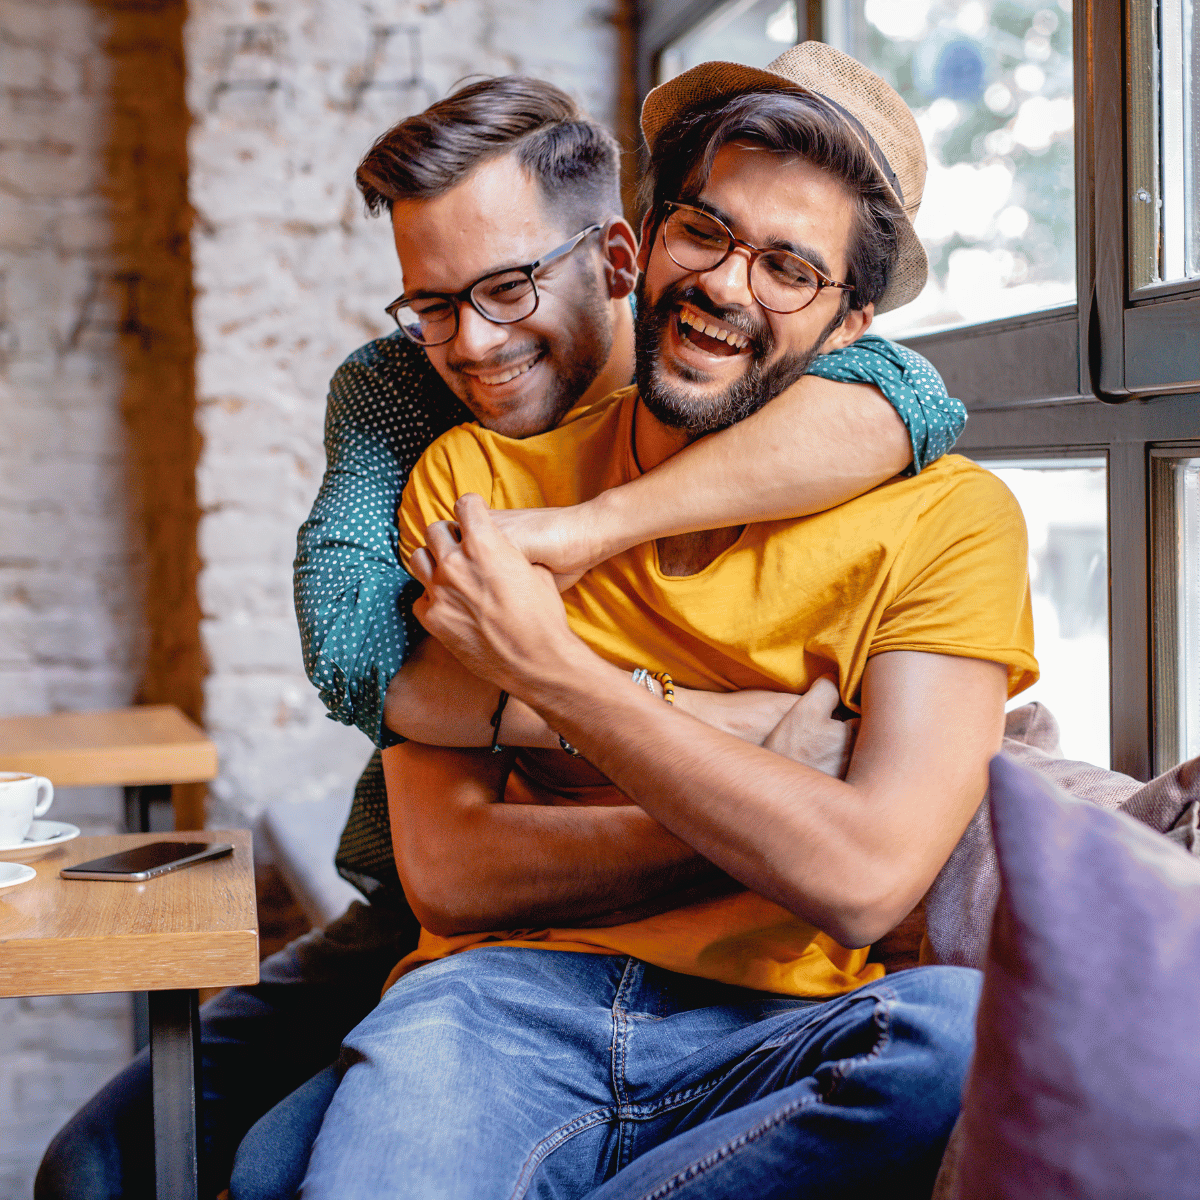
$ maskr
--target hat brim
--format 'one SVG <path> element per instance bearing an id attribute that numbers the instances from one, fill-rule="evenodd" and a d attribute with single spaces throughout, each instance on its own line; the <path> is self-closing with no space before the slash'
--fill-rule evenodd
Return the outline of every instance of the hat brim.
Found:
<path id="1" fill-rule="evenodd" d="M 647 145 L 652 151 L 658 137 L 679 112 L 698 105 L 752 91 L 774 91 L 816 95 L 820 93 L 768 70 L 730 62 L 713 61 L 700 64 L 656 87 L 646 96 L 641 113 L 641 126 Z M 928 258 L 899 196 L 882 173 L 877 171 L 878 177 L 900 207 L 897 256 L 886 289 L 874 306 L 875 313 L 880 314 L 904 306 L 919 295 L 928 277 Z"/>

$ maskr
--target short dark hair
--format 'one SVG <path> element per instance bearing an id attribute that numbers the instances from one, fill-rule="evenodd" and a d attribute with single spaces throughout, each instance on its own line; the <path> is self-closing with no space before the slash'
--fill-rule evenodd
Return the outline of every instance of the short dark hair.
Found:
<path id="1" fill-rule="evenodd" d="M 643 204 L 660 215 L 664 201 L 680 199 L 686 188 L 706 181 L 718 150 L 733 142 L 754 143 L 773 151 L 794 154 L 837 177 L 859 201 L 848 253 L 847 280 L 855 289 L 850 305 L 858 310 L 882 297 L 898 254 L 900 206 L 885 185 L 870 153 L 835 110 L 810 94 L 780 90 L 742 93 L 711 108 L 711 100 L 683 110 L 662 130 L 652 148 L 649 169 L 642 183 Z"/>
<path id="2" fill-rule="evenodd" d="M 621 214 L 619 179 L 620 150 L 614 136 L 580 109 L 564 91 L 550 83 L 522 76 L 505 76 L 475 81 L 389 129 L 375 142 L 358 167 L 355 180 L 371 214 L 390 211 L 395 201 L 432 199 L 452 189 L 484 161 L 511 153 L 539 184 L 548 206 L 574 225 L 601 223 Z"/>

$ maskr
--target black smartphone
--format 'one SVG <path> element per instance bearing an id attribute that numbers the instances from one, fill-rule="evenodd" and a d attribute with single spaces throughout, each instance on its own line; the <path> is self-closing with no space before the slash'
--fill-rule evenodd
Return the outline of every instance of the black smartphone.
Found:
<path id="1" fill-rule="evenodd" d="M 62 869 L 60 873 L 62 878 L 129 881 L 141 881 L 200 862 L 232 854 L 233 846 L 225 843 L 181 842 L 164 841 L 152 843 Z"/>

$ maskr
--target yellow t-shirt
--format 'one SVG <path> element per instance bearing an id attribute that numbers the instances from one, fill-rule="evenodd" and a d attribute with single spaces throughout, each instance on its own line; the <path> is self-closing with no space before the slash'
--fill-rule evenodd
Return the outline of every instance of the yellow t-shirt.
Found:
<path id="1" fill-rule="evenodd" d="M 660 573 L 654 543 L 634 548 L 589 571 L 563 598 L 570 626 L 599 656 L 623 668 L 665 669 L 684 687 L 723 691 L 755 687 L 803 693 L 820 674 L 834 675 L 844 702 L 856 711 L 866 659 L 884 651 L 911 650 L 994 660 L 1007 666 L 1010 696 L 1036 681 L 1025 525 L 1014 497 L 997 477 L 957 455 L 941 459 L 913 478 L 894 480 L 834 509 L 804 518 L 748 525 L 734 544 L 694 576 L 670 577 Z M 633 955 L 663 968 L 769 992 L 820 997 L 840 994 L 879 976 L 883 968 L 866 962 L 867 950 L 846 950 L 792 913 L 747 891 L 618 926 L 473 934 L 447 939 L 426 932 L 398 972 L 481 943 Z M 453 504 L 462 493 L 478 492 L 492 508 L 571 505 L 636 477 L 631 431 L 637 389 L 629 388 L 557 429 L 526 440 L 512 440 L 473 424 L 455 428 L 433 443 L 414 469 L 401 504 L 399 520 L 404 562 L 424 543 L 428 523 L 453 517 Z"/>

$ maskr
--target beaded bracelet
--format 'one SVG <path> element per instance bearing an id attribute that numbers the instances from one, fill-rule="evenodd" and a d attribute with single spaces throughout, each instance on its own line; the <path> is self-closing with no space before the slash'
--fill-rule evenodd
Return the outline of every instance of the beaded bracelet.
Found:
<path id="1" fill-rule="evenodd" d="M 505 708 L 509 698 L 507 691 L 501 690 L 498 703 L 491 719 L 491 725 L 494 730 L 491 745 L 491 753 L 501 753 L 504 748 L 499 744 L 501 722 Z"/>
<path id="2" fill-rule="evenodd" d="M 573 757 L 580 757 L 580 753 L 575 747 L 565 740 L 565 739 L 560 733 L 558 736 L 560 748 Z"/>
<path id="3" fill-rule="evenodd" d="M 666 703 L 673 706 L 675 701 L 675 690 L 673 678 L 667 671 L 658 671 L 656 672 L 651 672 L 649 676 L 652 680 L 659 682 L 663 688 L 663 698 Z"/>
<path id="4" fill-rule="evenodd" d="M 643 667 L 639 667 L 633 671 L 631 677 L 633 683 L 637 686 L 644 686 L 651 694 L 657 698 L 657 694 L 653 686 L 651 675 L 648 669 Z"/>

